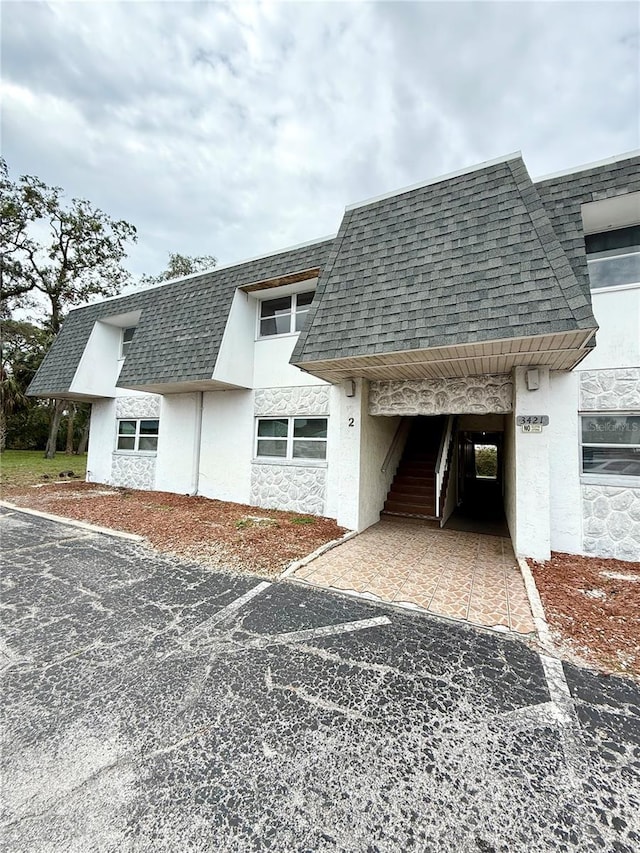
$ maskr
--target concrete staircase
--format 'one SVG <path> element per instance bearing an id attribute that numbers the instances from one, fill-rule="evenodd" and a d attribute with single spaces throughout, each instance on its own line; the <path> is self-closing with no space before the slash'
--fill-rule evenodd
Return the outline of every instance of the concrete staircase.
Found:
<path id="1" fill-rule="evenodd" d="M 405 516 L 436 519 L 435 492 L 435 469 L 443 432 L 446 424 L 446 417 L 416 417 L 410 433 L 400 463 L 388 494 L 383 510 L 384 515 Z"/>

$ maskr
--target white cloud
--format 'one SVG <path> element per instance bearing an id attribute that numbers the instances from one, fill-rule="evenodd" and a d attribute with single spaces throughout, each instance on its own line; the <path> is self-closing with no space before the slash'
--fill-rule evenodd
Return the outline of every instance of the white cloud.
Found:
<path id="1" fill-rule="evenodd" d="M 215 255 L 228 262 L 336 231 L 345 204 L 521 148 L 533 175 L 564 168 L 638 147 L 637 7 L 631 3 L 280 3 L 98 3 L 3 4 L 3 149 L 13 173 L 35 174 L 136 224 L 141 238 L 130 259 L 135 272 L 161 269 L 169 251 Z"/>

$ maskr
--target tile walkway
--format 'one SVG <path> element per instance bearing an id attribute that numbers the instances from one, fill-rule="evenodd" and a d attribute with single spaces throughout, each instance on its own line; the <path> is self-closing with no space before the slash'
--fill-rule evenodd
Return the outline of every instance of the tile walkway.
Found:
<path id="1" fill-rule="evenodd" d="M 510 540 L 503 537 L 434 528 L 419 520 L 403 519 L 382 520 L 356 537 L 333 549 L 295 572 L 294 578 L 315 585 L 353 592 L 398 604 L 416 605 L 438 615 L 460 619 L 485 627 L 502 627 L 520 633 L 529 633 L 535 630 L 527 595 Z"/>

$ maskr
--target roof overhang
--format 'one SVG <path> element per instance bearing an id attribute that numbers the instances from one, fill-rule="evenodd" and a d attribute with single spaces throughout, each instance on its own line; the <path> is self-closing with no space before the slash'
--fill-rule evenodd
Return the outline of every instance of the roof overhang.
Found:
<path id="1" fill-rule="evenodd" d="M 118 383 L 117 388 L 126 389 L 158 394 L 162 395 L 206 391 L 247 390 L 248 386 L 241 386 L 210 379 L 211 380 L 202 380 L 171 382 L 159 382 L 147 384 L 122 384 Z"/>
<path id="2" fill-rule="evenodd" d="M 320 271 L 320 267 L 313 267 L 264 280 L 253 282 L 239 286 L 239 289 L 246 292 L 252 292 L 279 287 L 318 278 Z"/>
<path id="3" fill-rule="evenodd" d="M 337 359 L 296 363 L 299 368 L 334 385 L 351 378 L 363 378 L 373 380 L 413 380 L 429 378 L 448 378 L 488 374 L 508 373 L 516 366 L 545 366 L 552 370 L 572 370 L 592 349 L 589 343 L 596 330 L 592 329 L 527 337 L 523 337 L 416 350 L 391 352 Z"/>
<path id="4" fill-rule="evenodd" d="M 65 400 L 81 402 L 95 402 L 106 399 L 113 399 L 105 395 L 89 394 L 60 390 L 58 391 L 50 391 L 34 393 L 27 392 L 26 396 L 36 399 L 50 399 Z"/>

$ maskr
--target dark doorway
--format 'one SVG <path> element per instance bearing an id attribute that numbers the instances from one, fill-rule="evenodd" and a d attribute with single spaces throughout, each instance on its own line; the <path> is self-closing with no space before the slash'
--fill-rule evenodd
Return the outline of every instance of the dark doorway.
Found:
<path id="1" fill-rule="evenodd" d="M 503 432 L 479 432 L 461 431 L 458 435 L 458 506 L 444 526 L 449 529 L 460 530 L 503 536 L 509 535 L 503 508 Z"/>

